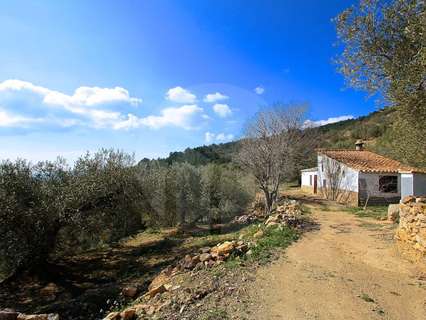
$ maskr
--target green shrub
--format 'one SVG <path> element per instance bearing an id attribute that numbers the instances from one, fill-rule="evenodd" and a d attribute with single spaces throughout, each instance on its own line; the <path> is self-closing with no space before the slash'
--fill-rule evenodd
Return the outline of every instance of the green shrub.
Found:
<path id="1" fill-rule="evenodd" d="M 288 227 L 276 226 L 278 227 L 274 227 L 262 228 L 264 234 L 261 238 L 256 241 L 256 246 L 251 249 L 252 253 L 249 257 L 262 263 L 268 261 L 271 256 L 273 249 L 278 248 L 285 248 L 298 239 L 298 235 L 296 231 Z"/>
<path id="2" fill-rule="evenodd" d="M 19 160 L 14 162 L 4 161 L 0 163 L 0 256 L 2 257 L 1 272 L 6 274 L 18 269 L 30 267 L 36 269 L 44 264 L 53 252 L 91 247 L 97 243 L 116 241 L 140 228 L 141 222 L 138 208 L 141 196 L 140 186 L 133 171 L 133 158 L 123 153 L 110 150 L 102 150 L 92 155 L 88 154 L 78 159 L 73 168 L 68 167 L 63 159 L 59 159 L 55 162 L 41 162 L 35 165 Z"/>

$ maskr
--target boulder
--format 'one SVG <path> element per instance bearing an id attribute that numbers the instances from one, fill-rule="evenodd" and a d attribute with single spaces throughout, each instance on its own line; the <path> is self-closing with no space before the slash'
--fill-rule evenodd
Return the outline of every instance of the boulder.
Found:
<path id="1" fill-rule="evenodd" d="M 111 312 L 113 313 L 109 313 L 103 320 L 117 320 L 121 318 L 119 312 Z"/>
<path id="2" fill-rule="evenodd" d="M 193 269 L 195 267 L 196 263 L 190 255 L 186 255 L 181 261 L 180 263 L 183 268 L 186 269 Z"/>
<path id="3" fill-rule="evenodd" d="M 201 261 L 200 256 L 201 255 L 196 255 L 192 257 L 192 260 L 193 264 L 196 264 Z"/>
<path id="4" fill-rule="evenodd" d="M 400 201 L 404 204 L 408 204 L 416 201 L 416 198 L 414 196 L 408 195 L 410 196 L 406 196 Z"/>
<path id="5" fill-rule="evenodd" d="M 152 298 L 156 296 L 156 295 L 164 292 L 168 290 L 166 288 L 164 285 L 160 285 L 160 286 L 152 288 L 152 289 L 148 291 L 148 294 L 150 298 Z"/>
<path id="6" fill-rule="evenodd" d="M 17 318 L 17 320 L 59 320 L 59 315 L 57 314 L 41 314 L 33 315 L 19 314 Z"/>
<path id="7" fill-rule="evenodd" d="M 242 252 L 246 252 L 248 249 L 248 245 L 243 243 L 243 244 L 238 245 L 236 248 L 238 251 Z"/>
<path id="8" fill-rule="evenodd" d="M 126 320 L 131 320 L 135 318 L 136 314 L 136 309 L 134 308 L 130 308 L 121 312 L 120 315 L 121 319 Z"/>
<path id="9" fill-rule="evenodd" d="M 137 295 L 138 291 L 138 288 L 133 286 L 129 286 L 122 289 L 122 295 L 125 297 L 129 298 L 133 298 Z"/>
<path id="10" fill-rule="evenodd" d="M 166 276 L 168 275 L 164 273 L 161 273 L 157 276 L 156 276 L 148 287 L 149 292 L 151 289 L 158 287 L 167 283 L 171 280 L 170 276 Z"/>
<path id="11" fill-rule="evenodd" d="M 215 247 L 214 246 L 211 250 L 212 253 L 216 253 L 219 255 L 224 255 L 233 251 L 235 244 L 234 242 L 226 241 L 224 243 L 220 244 Z"/>
<path id="12" fill-rule="evenodd" d="M 266 225 L 268 225 L 272 223 L 278 223 L 280 219 L 279 216 L 269 216 L 267 220 L 265 222 Z"/>
<path id="13" fill-rule="evenodd" d="M 199 256 L 199 261 L 203 262 L 208 260 L 212 259 L 212 258 L 211 254 L 208 253 L 204 253 Z"/>
<path id="14" fill-rule="evenodd" d="M 426 194 L 425 196 L 417 197 L 416 199 L 416 203 L 426 203 Z"/>
<path id="15" fill-rule="evenodd" d="M 209 247 L 202 247 L 204 248 L 200 248 L 200 253 L 209 253 L 211 248 Z"/>
<path id="16" fill-rule="evenodd" d="M 7 310 L 0 310 L 0 320 L 16 320 L 18 316 L 18 313 L 13 310 L 9 309 L 5 309 Z"/>
<path id="17" fill-rule="evenodd" d="M 394 223 L 398 220 L 399 216 L 399 204 L 390 204 L 388 208 L 387 218 L 388 220 L 393 222 Z"/>

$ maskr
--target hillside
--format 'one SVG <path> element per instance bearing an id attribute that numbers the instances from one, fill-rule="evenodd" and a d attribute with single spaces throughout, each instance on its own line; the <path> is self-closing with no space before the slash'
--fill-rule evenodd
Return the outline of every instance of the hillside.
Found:
<path id="1" fill-rule="evenodd" d="M 357 139 L 362 139 L 366 141 L 367 148 L 385 155 L 391 155 L 390 151 L 386 146 L 386 129 L 392 125 L 393 121 L 393 113 L 396 111 L 392 108 L 386 108 L 355 119 L 343 121 L 319 127 L 318 143 L 319 147 L 328 148 L 353 148 L 354 144 Z M 160 162 L 170 164 L 177 162 L 188 162 L 194 165 L 203 165 L 209 163 L 227 163 L 231 161 L 234 153 L 238 150 L 238 141 L 221 144 L 215 144 L 193 148 L 188 148 L 182 152 L 171 152 L 168 158 L 159 159 Z"/>

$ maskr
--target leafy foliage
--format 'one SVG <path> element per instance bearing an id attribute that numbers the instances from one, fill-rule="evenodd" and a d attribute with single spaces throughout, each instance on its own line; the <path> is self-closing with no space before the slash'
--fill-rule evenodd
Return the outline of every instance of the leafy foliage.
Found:
<path id="1" fill-rule="evenodd" d="M 426 18 L 425 2 L 421 0 L 361 0 L 359 6 L 353 6 L 339 14 L 335 20 L 339 39 L 344 48 L 342 53 L 337 60 L 341 73 L 345 76 L 350 86 L 367 91 L 371 94 L 379 94 L 390 104 L 396 107 L 397 115 L 392 128 L 388 133 L 391 138 L 383 145 L 401 160 L 407 163 L 420 166 L 426 166 L 426 128 L 424 124 L 426 120 L 426 52 L 424 44 L 425 30 L 426 26 L 424 22 Z"/>
<path id="2" fill-rule="evenodd" d="M 244 210 L 254 194 L 254 187 L 249 178 L 243 177 L 240 171 L 230 165 L 210 164 L 202 167 L 198 167 L 185 163 L 176 163 L 166 168 L 156 161 L 149 163 L 139 164 L 139 175 L 144 194 L 148 195 L 145 207 L 145 214 L 148 224 L 166 226 L 193 224 L 197 222 L 213 223 L 232 218 Z"/>
<path id="3" fill-rule="evenodd" d="M 122 152 L 110 150 L 102 150 L 94 154 L 87 153 L 78 159 L 72 168 L 67 165 L 64 160 L 59 159 L 55 162 L 42 162 L 34 165 L 22 160 L 0 162 L 0 254 L 2 258 L 0 262 L 0 274 L 5 275 L 15 270 L 31 268 L 35 271 L 44 264 L 50 256 L 69 253 L 88 249 L 101 243 L 111 243 L 131 234 L 144 227 L 169 226 L 192 224 L 199 222 L 213 223 L 231 218 L 244 210 L 254 194 L 254 190 L 249 188 L 239 171 L 229 165 L 212 164 L 202 167 L 197 167 L 187 163 L 175 163 L 169 166 L 161 165 L 158 161 L 142 162 L 136 166 L 133 157 Z"/>
<path id="4" fill-rule="evenodd" d="M 141 226 L 141 222 L 137 206 L 142 192 L 133 172 L 133 158 L 120 152 L 102 150 L 93 155 L 87 154 L 79 159 L 73 168 L 68 167 L 62 159 L 52 162 L 41 162 L 35 165 L 21 160 L 12 161 L 3 161 L 0 165 L 0 253 L 3 258 L 1 268 L 4 270 L 12 270 L 22 267 L 39 267 L 57 247 L 81 245 L 84 238 L 90 237 L 95 238 L 105 237 L 105 241 L 113 241 L 130 233 Z"/>

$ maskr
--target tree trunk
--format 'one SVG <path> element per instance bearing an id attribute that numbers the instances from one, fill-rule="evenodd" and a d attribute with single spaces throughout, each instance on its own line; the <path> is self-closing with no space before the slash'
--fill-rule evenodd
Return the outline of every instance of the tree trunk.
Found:
<path id="1" fill-rule="evenodd" d="M 273 196 L 274 195 L 270 193 L 269 190 L 264 189 L 263 192 L 264 192 L 265 200 L 265 210 L 267 215 L 269 215 L 271 213 L 274 201 Z"/>

